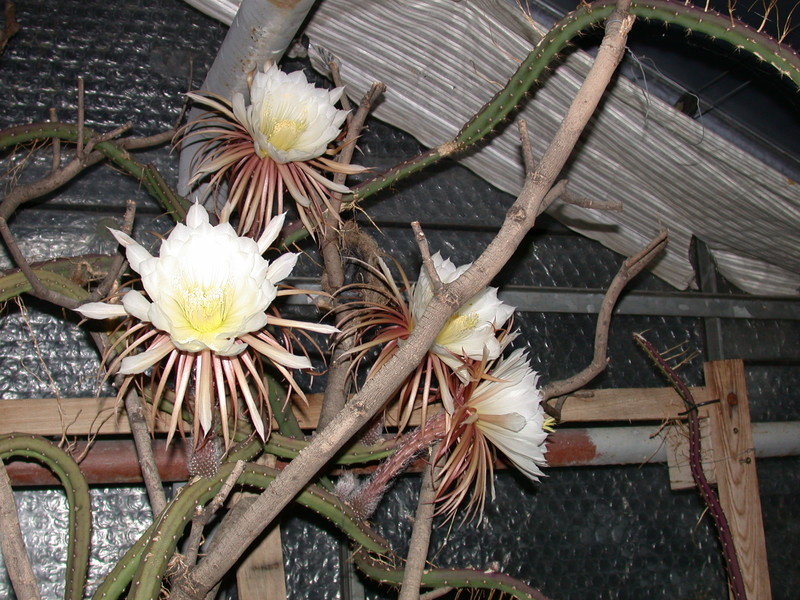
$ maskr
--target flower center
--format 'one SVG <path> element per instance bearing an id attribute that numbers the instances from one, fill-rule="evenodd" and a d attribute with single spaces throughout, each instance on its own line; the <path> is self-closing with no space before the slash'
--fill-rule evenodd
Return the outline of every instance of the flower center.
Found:
<path id="1" fill-rule="evenodd" d="M 195 285 L 186 290 L 184 295 L 183 308 L 184 316 L 193 329 L 201 333 L 208 333 L 216 330 L 224 323 L 227 310 L 227 296 L 225 288 L 215 287 L 206 289 Z"/>
<path id="2" fill-rule="evenodd" d="M 463 315 L 455 315 L 450 318 L 440 333 L 437 339 L 444 339 L 451 336 L 455 337 L 464 332 L 474 329 L 479 323 L 479 317 L 477 313 L 470 313 Z"/>
<path id="3" fill-rule="evenodd" d="M 305 123 L 287 118 L 271 123 L 271 131 L 263 131 L 269 141 L 278 151 L 286 151 L 292 149 L 301 133 L 305 130 Z"/>

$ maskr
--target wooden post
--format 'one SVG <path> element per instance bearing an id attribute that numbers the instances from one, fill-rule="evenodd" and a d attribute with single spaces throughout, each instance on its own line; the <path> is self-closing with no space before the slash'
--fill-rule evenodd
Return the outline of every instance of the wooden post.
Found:
<path id="1" fill-rule="evenodd" d="M 725 360 L 705 363 L 705 376 L 708 399 L 721 401 L 705 407 L 709 416 L 717 483 L 721 505 L 728 519 L 743 577 L 748 600 L 771 600 L 771 593 L 760 499 L 743 362 L 739 360 Z"/>
<path id="2" fill-rule="evenodd" d="M 670 488 L 674 491 L 679 490 L 696 489 L 696 484 L 692 475 L 690 465 L 690 455 L 688 434 L 685 423 L 671 424 L 665 428 L 665 440 L 667 452 L 667 461 L 670 479 Z M 709 418 L 699 418 L 701 446 L 701 458 L 703 470 L 707 480 L 711 484 L 716 484 L 716 477 L 710 430 Z"/>
<path id="3" fill-rule="evenodd" d="M 281 539 L 280 527 L 279 523 L 275 523 L 265 536 L 251 551 L 244 559 L 238 568 L 236 574 L 238 598 L 242 600 L 286 600 L 287 595 Z M 275 467 L 275 457 L 271 455 L 266 455 L 259 458 L 256 462 L 272 467 Z"/>

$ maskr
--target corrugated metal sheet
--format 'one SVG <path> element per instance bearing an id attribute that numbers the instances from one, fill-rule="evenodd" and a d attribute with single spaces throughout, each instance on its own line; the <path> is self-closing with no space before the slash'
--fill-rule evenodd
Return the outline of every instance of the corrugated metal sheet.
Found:
<path id="1" fill-rule="evenodd" d="M 602 106 L 565 172 L 573 193 L 597 200 L 622 200 L 626 206 L 622 213 L 598 212 L 558 203 L 549 212 L 571 228 L 623 254 L 631 254 L 661 227 L 670 228 L 670 247 L 653 271 L 679 289 L 693 284 L 694 273 L 688 257 L 692 235 L 706 242 L 716 257 L 720 271 L 743 290 L 760 294 L 797 294 L 800 277 L 800 186 L 774 169 L 621 77 Z M 524 13 L 506 0 L 428 0 L 424 2 L 351 0 L 327 0 L 321 3 L 304 32 L 318 52 L 338 58 L 350 94 L 358 98 L 375 79 L 388 85 L 384 100 L 374 109 L 375 116 L 411 133 L 428 147 L 447 141 L 508 77 L 539 37 L 541 29 L 530 23 Z M 527 102 L 520 114 L 528 121 L 536 153 L 541 153 L 552 136 L 592 60 L 587 53 L 575 50 Z M 498 187 L 516 195 L 523 178 L 516 127 L 508 126 L 489 142 L 459 161 Z M 317 57 L 313 64 L 324 70 L 324 62 Z"/>

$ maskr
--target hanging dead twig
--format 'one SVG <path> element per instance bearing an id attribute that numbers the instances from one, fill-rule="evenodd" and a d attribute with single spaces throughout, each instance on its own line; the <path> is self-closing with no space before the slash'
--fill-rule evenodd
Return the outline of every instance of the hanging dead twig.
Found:
<path id="1" fill-rule="evenodd" d="M 643 250 L 625 260 L 610 285 L 603 299 L 597 319 L 594 347 L 594 355 L 590 364 L 578 373 L 565 379 L 553 382 L 545 386 L 542 391 L 545 402 L 555 398 L 560 398 L 584 386 L 605 369 L 608 363 L 608 340 L 612 315 L 618 299 L 626 285 L 662 252 L 667 243 L 668 235 L 666 231 L 661 231 Z M 556 418 L 560 418 L 560 407 L 544 404 L 548 413 Z"/>

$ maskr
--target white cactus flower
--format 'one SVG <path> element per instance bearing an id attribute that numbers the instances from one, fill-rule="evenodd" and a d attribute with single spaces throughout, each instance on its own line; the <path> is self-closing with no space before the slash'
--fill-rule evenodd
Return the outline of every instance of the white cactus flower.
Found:
<path id="1" fill-rule="evenodd" d="M 442 463 L 436 498 L 441 502 L 439 512 L 454 515 L 462 502 L 467 501 L 466 519 L 475 514 L 483 516 L 487 487 L 493 500 L 495 494 L 493 476 L 494 446 L 511 463 L 529 478 L 537 482 L 543 474 L 541 468 L 547 465 L 545 443 L 548 432 L 552 432 L 553 419 L 546 418 L 542 405 L 543 396 L 538 386 L 538 374 L 531 369 L 526 353 L 522 350 L 516 350 L 512 354 L 493 363 L 481 363 L 485 368 L 478 382 L 471 382 L 454 391 L 456 406 L 436 459 Z"/>
<path id="2" fill-rule="evenodd" d="M 235 116 L 251 134 L 256 151 L 262 157 L 269 156 L 277 163 L 305 161 L 319 157 L 326 151 L 328 144 L 338 136 L 348 112 L 334 107 L 344 92 L 342 87 L 329 90 L 318 88 L 308 82 L 302 71 L 286 74 L 273 64 L 265 72 L 256 72 L 250 87 L 249 105 L 245 103 L 245 97 L 239 93 L 233 95 L 231 104 Z"/>
<path id="3" fill-rule="evenodd" d="M 501 358 L 490 372 L 492 378 L 479 383 L 466 403 L 474 412 L 474 426 L 522 472 L 534 481 L 543 475 L 540 467 L 546 466 L 544 443 L 548 434 L 545 424 L 547 418 L 541 405 L 543 397 L 538 385 L 539 375 L 531 369 L 526 353 L 518 348 L 506 358 Z"/>
<path id="4" fill-rule="evenodd" d="M 228 197 L 219 213 L 220 221 L 228 221 L 234 214 L 238 214 L 237 232 L 257 237 L 273 215 L 283 212 L 284 192 L 295 200 L 301 221 L 313 237 L 336 195 L 348 193 L 350 188 L 325 174 L 351 175 L 365 171 L 365 167 L 333 161 L 329 155 L 336 152 L 328 146 L 341 135 L 348 112 L 335 107 L 345 90 L 319 88 L 308 82 L 302 71 L 286 74 L 274 65 L 254 74 L 246 93 L 236 92 L 228 99 L 209 92 L 189 92 L 188 97 L 209 109 L 207 114 L 181 131 L 185 143 L 200 144 L 189 185 L 205 181 L 209 184 L 203 194 L 217 193 Z"/>
<path id="5" fill-rule="evenodd" d="M 213 395 L 217 397 L 223 418 L 223 428 L 227 442 L 227 405 L 229 399 L 235 411 L 236 387 L 242 393 L 256 428 L 266 438 L 264 427 L 246 380 L 252 376 L 259 395 L 267 396 L 257 372 L 253 351 L 266 357 L 296 386 L 287 369 L 312 367 L 308 357 L 295 355 L 285 349 L 264 327 L 269 324 L 299 328 L 327 334 L 337 331 L 335 327 L 278 318 L 265 313 L 278 294 L 277 284 L 290 274 L 297 260 L 297 254 L 287 252 L 272 262 L 261 256 L 277 237 L 283 224 L 284 214 L 278 215 L 271 220 L 258 240 L 238 236 L 229 223 L 210 225 L 208 214 L 200 204 L 194 204 L 188 212 L 185 224 L 178 224 L 161 244 L 159 256 L 154 256 L 124 232 L 110 230 L 125 250 L 131 268 L 140 275 L 145 294 L 132 289 L 124 295 L 121 305 L 98 302 L 84 304 L 76 310 L 88 318 L 132 317 L 153 327 L 133 326 L 123 338 L 135 337 L 118 359 L 119 373 L 130 376 L 142 373 L 170 355 L 161 377 L 165 379 L 174 371 L 176 378 L 176 397 L 170 436 L 173 431 L 192 371 L 195 379 L 195 414 L 204 434 L 212 427 Z M 139 345 L 147 346 L 143 352 L 132 354 L 132 350 Z M 234 398 L 227 399 L 226 386 Z"/>
<path id="6" fill-rule="evenodd" d="M 432 351 L 459 374 L 463 376 L 462 361 L 457 357 L 464 357 L 475 360 L 487 359 L 493 360 L 499 357 L 503 347 L 497 338 L 496 331 L 504 326 L 513 313 L 515 309 L 497 298 L 497 288 L 487 286 L 465 303 L 448 321 L 437 336 Z M 413 292 L 410 305 L 413 318 L 418 321 L 433 298 L 434 293 L 432 283 L 423 266 Z M 438 251 L 431 259 L 442 283 L 449 283 L 455 280 L 469 268 L 471 264 L 456 267 L 449 259 L 444 259 Z"/>

